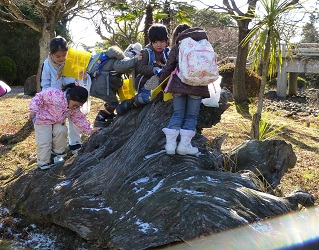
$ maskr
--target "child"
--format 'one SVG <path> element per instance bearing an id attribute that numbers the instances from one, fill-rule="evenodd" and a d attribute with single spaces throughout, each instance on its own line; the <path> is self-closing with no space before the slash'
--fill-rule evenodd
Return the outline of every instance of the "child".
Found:
<path id="1" fill-rule="evenodd" d="M 150 42 L 145 48 L 145 49 L 141 51 L 142 55 L 142 59 L 137 62 L 136 68 L 137 76 L 135 79 L 135 89 L 138 93 L 132 99 L 124 101 L 116 107 L 116 111 L 118 115 L 123 115 L 128 111 L 136 107 L 150 103 L 151 91 L 145 88 L 144 86 L 147 80 L 151 78 L 154 75 L 160 75 L 163 67 L 166 62 L 166 50 L 167 46 L 168 38 L 167 30 L 165 26 L 161 24 L 154 24 L 149 28 L 148 35 Z"/>
<path id="2" fill-rule="evenodd" d="M 60 89 L 65 85 L 76 82 L 76 79 L 68 77 L 63 76 L 62 73 L 68 50 L 67 42 L 62 36 L 58 36 L 53 38 L 50 42 L 50 52 L 47 59 L 43 62 L 40 81 L 42 90 L 44 90 L 50 87 Z M 78 128 L 74 127 L 72 121 L 69 121 L 68 131 L 69 141 L 69 147 L 72 153 L 72 154 L 76 154 L 80 149 L 82 145 L 81 138 L 81 134 Z M 86 73 L 83 76 L 83 80 L 87 80 L 88 76 Z"/>
<path id="3" fill-rule="evenodd" d="M 92 134 L 98 131 L 100 129 L 91 129 L 89 123 L 82 112 L 81 114 L 80 108 L 87 100 L 88 96 L 88 92 L 84 87 L 76 86 L 74 82 L 64 86 L 63 85 L 62 90 L 53 88 L 49 88 L 36 94 L 30 101 L 30 113 L 29 118 L 34 121 L 35 137 L 37 148 L 37 163 L 39 168 L 43 170 L 51 168 L 51 153 L 59 157 L 53 160 L 57 160 L 61 157 L 67 156 L 64 152 L 67 145 L 67 129 L 65 123 L 68 117 L 81 131 L 83 133 L 88 134 Z"/>
<path id="4" fill-rule="evenodd" d="M 96 74 L 94 78 L 92 78 L 91 95 L 95 97 L 99 98 L 105 101 L 104 109 L 100 110 L 97 115 L 94 122 L 94 127 L 98 127 L 103 128 L 109 126 L 115 116 L 114 111 L 119 102 L 115 93 L 122 87 L 123 83 L 122 74 L 130 72 L 134 67 L 138 59 L 138 53 L 134 55 L 130 58 L 126 57 L 123 52 L 118 46 L 112 46 L 106 50 L 105 53 L 108 57 L 107 61 L 103 67 L 100 73 Z"/>
<path id="5" fill-rule="evenodd" d="M 191 141 L 196 132 L 197 119 L 199 112 L 202 98 L 206 98 L 210 96 L 207 86 L 193 86 L 184 84 L 176 74 L 173 74 L 167 92 L 173 92 L 173 105 L 174 107 L 173 114 L 167 126 L 162 130 L 166 136 L 166 143 L 165 148 L 167 154 L 175 154 L 175 150 L 179 155 L 194 155 L 198 153 L 198 148 L 192 146 Z M 180 33 L 177 38 L 176 43 L 172 48 L 168 57 L 168 59 L 159 80 L 161 82 L 177 68 L 178 69 L 179 42 L 185 38 L 190 37 L 197 41 L 208 38 L 206 34 L 201 28 L 189 28 Z M 178 146 L 176 140 L 179 134 L 181 137 Z"/>

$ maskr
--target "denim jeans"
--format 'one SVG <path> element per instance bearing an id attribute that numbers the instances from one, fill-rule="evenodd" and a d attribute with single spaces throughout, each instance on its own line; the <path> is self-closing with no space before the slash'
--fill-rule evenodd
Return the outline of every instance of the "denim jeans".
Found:
<path id="1" fill-rule="evenodd" d="M 197 119 L 199 113 L 202 97 L 198 96 L 180 95 L 174 95 L 173 100 L 174 109 L 173 114 L 171 118 L 167 127 L 171 129 L 178 129 L 176 130 L 182 129 L 196 131 Z"/>
<path id="2" fill-rule="evenodd" d="M 144 86 L 140 88 L 138 92 L 137 99 L 140 104 L 147 104 L 152 102 L 150 100 L 151 96 L 151 92 L 150 90 L 146 90 Z"/>

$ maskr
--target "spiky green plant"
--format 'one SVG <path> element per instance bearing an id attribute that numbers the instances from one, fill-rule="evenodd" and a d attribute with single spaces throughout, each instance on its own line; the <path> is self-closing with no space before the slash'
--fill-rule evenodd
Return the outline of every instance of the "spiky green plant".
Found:
<path id="1" fill-rule="evenodd" d="M 259 139 L 259 129 L 263 104 L 263 96 L 268 76 L 273 76 L 277 69 L 278 65 L 282 65 L 282 55 L 280 43 L 283 37 L 281 37 L 283 28 L 282 17 L 289 12 L 299 6 L 298 0 L 259 0 L 263 9 L 263 17 L 255 16 L 256 21 L 254 26 L 243 40 L 242 43 L 243 46 L 251 42 L 251 45 L 248 56 L 253 58 L 252 68 L 257 71 L 261 62 L 263 62 L 263 66 L 262 79 L 258 99 L 257 110 L 253 117 L 250 135 L 251 139 Z"/>

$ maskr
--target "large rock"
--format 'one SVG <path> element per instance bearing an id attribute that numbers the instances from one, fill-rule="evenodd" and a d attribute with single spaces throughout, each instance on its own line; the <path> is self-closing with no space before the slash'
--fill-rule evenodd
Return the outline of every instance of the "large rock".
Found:
<path id="1" fill-rule="evenodd" d="M 164 150 L 165 136 L 161 130 L 168 122 L 172 112 L 172 102 L 157 101 L 151 105 L 147 105 L 141 110 L 134 110 L 122 117 L 117 118 L 111 126 L 92 136 L 77 157 L 71 158 L 63 165 L 58 165 L 49 171 L 31 170 L 9 184 L 4 191 L 4 205 L 9 208 L 11 213 L 18 213 L 26 216 L 36 223 L 53 223 L 76 232 L 82 238 L 112 249 L 145 249 L 183 240 L 187 240 L 236 227 L 255 221 L 296 210 L 301 201 L 308 205 L 313 203 L 313 198 L 308 194 L 301 194 L 291 197 L 278 197 L 262 192 L 262 183 L 250 175 L 218 171 L 224 164 L 224 158 L 220 151 L 220 139 L 216 144 L 216 149 L 207 149 L 205 145 L 206 139 L 198 133 L 192 142 L 201 152 L 195 156 L 166 155 Z"/>
<path id="2" fill-rule="evenodd" d="M 282 177 L 286 173 L 289 168 L 293 168 L 296 164 L 297 158 L 294 152 L 293 153 L 292 145 L 285 142 L 281 140 L 267 140 L 263 141 L 253 140 L 244 142 L 240 145 L 232 150 L 228 154 L 229 159 L 226 163 L 228 171 L 236 172 L 244 170 L 249 170 L 261 179 L 265 180 L 269 183 L 272 188 L 274 188 L 278 186 Z"/>
<path id="3" fill-rule="evenodd" d="M 25 82 L 24 87 L 24 93 L 25 95 L 34 96 L 37 92 L 37 76 L 35 75 L 28 77 Z"/>

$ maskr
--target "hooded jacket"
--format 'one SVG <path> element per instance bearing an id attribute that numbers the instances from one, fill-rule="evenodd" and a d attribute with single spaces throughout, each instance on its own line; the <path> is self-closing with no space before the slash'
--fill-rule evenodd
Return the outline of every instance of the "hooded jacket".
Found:
<path id="1" fill-rule="evenodd" d="M 160 52 L 161 53 L 155 52 L 154 49 L 151 44 L 148 44 L 145 48 L 145 49 L 141 51 L 142 55 L 142 60 L 138 61 L 136 65 L 136 76 L 137 74 L 135 81 L 135 90 L 137 91 L 143 86 L 144 86 L 145 82 L 149 79 L 154 75 L 153 68 L 156 67 L 162 68 L 163 67 L 161 66 L 165 64 L 167 59 L 164 51 Z M 154 57 L 153 63 L 152 61 L 150 66 L 149 61 L 149 53 L 147 49 L 154 51 L 154 52 L 155 59 Z"/>
<path id="2" fill-rule="evenodd" d="M 185 38 L 190 37 L 196 41 L 199 41 L 203 39 L 208 39 L 206 34 L 204 30 L 200 28 L 191 28 L 182 32 L 178 37 L 176 41 L 176 45 L 173 46 L 171 50 L 166 63 L 164 67 L 161 75 L 159 81 L 160 82 L 164 81 L 176 68 L 178 69 L 179 42 Z M 168 87 L 168 92 L 182 94 L 190 95 L 199 96 L 206 98 L 210 97 L 208 87 L 206 86 L 193 86 L 184 84 L 176 74 L 172 74 L 171 77 L 172 79 Z"/>
<path id="3" fill-rule="evenodd" d="M 120 48 L 116 46 L 111 46 L 105 53 L 109 58 L 105 65 L 102 67 L 101 74 L 96 77 L 98 78 L 93 79 L 91 88 L 90 93 L 93 96 L 101 99 L 107 102 L 118 102 L 116 95 L 117 90 L 122 87 L 123 83 L 122 79 L 121 74 L 125 73 L 129 73 L 134 67 L 139 57 L 136 56 L 132 58 L 125 57 L 124 53 Z"/>
<path id="4" fill-rule="evenodd" d="M 39 125 L 50 125 L 58 123 L 64 123 L 68 117 L 80 131 L 85 134 L 91 134 L 92 130 L 89 122 L 79 108 L 72 110 L 68 108 L 68 101 L 66 95 L 66 93 L 61 90 L 53 88 L 48 88 L 40 92 L 35 95 L 31 100 L 29 106 L 29 110 L 36 113 L 36 118 L 35 123 Z"/>

